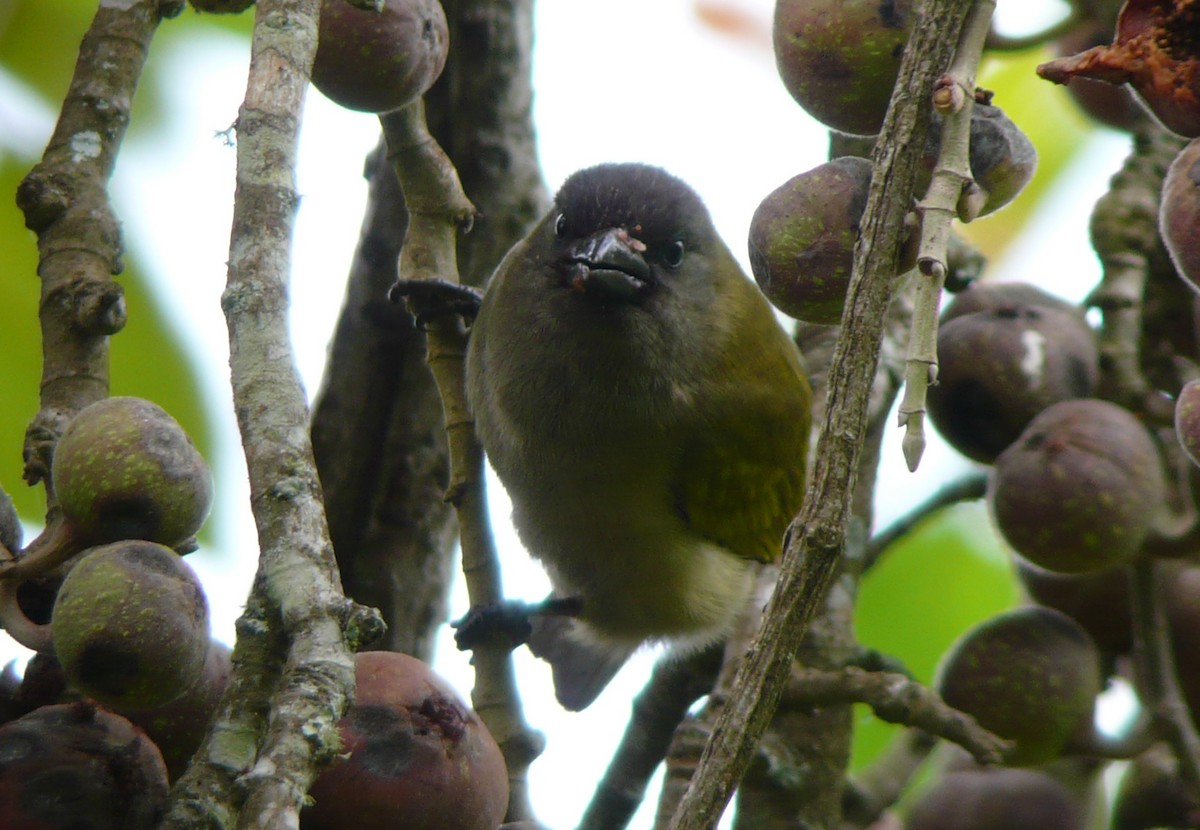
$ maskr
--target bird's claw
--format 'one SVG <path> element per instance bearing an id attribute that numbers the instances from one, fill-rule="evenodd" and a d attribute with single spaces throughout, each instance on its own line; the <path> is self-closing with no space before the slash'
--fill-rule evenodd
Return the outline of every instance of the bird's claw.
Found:
<path id="1" fill-rule="evenodd" d="M 440 279 L 405 279 L 401 278 L 389 289 L 389 299 L 394 302 L 406 301 L 409 309 L 413 314 L 419 328 L 424 329 L 430 321 L 453 315 L 459 315 L 468 323 L 472 322 L 478 313 L 481 301 L 481 293 L 472 287 Z"/>
<path id="2" fill-rule="evenodd" d="M 513 649 L 528 642 L 532 632 L 534 616 L 552 616 L 577 617 L 582 609 L 582 600 L 578 596 L 565 597 L 551 597 L 539 603 L 531 604 L 514 600 L 474 606 L 461 619 L 451 623 L 457 648 L 461 651 L 472 650 L 486 643 L 502 643 Z"/>

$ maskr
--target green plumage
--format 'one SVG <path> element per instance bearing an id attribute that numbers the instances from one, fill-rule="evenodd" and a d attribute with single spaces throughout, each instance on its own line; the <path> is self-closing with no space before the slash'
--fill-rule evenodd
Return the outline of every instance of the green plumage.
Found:
<path id="1" fill-rule="evenodd" d="M 488 288 L 471 336 L 467 365 L 469 395 L 480 440 L 513 501 L 515 526 L 528 550 L 545 564 L 557 595 L 582 598 L 580 618 L 530 642 L 533 649 L 553 662 L 559 699 L 572 709 L 588 705 L 627 655 L 648 639 L 666 639 L 684 647 L 702 646 L 727 634 L 749 595 L 756 561 L 774 560 L 802 497 L 810 420 L 810 394 L 797 350 L 716 233 L 706 210 L 691 188 L 655 167 L 610 164 L 577 173 L 561 188 L 552 211 L 501 263 Z"/>

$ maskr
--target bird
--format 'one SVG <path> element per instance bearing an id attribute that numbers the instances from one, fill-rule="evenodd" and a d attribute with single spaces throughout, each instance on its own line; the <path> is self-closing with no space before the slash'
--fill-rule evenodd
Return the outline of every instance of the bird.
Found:
<path id="1" fill-rule="evenodd" d="M 679 655 L 698 650 L 726 637 L 748 601 L 759 565 L 777 559 L 786 529 L 803 499 L 811 417 L 811 393 L 801 353 L 719 235 L 701 198 L 688 184 L 659 167 L 640 163 L 608 163 L 582 169 L 564 180 L 545 216 L 504 257 L 487 284 L 470 330 L 465 369 L 468 402 L 481 446 L 512 502 L 512 522 L 525 548 L 546 568 L 559 614 L 534 615 L 528 646 L 551 664 L 556 697 L 566 709 L 580 711 L 592 703 L 629 657 L 646 643 L 665 642 Z"/>

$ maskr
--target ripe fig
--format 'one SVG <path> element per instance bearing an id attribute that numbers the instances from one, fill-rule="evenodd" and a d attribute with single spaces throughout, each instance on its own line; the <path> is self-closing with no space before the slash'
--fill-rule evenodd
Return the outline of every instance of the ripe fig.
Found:
<path id="1" fill-rule="evenodd" d="M 996 524 L 1006 541 L 1025 558 L 1042 568 L 1061 573 L 1087 573 L 1130 562 L 1135 558 L 1165 497 L 1164 472 L 1158 449 L 1145 427 L 1131 413 L 1112 403 L 1092 398 L 1057 402 L 1035 417 L 1012 445 L 997 458 L 989 484 L 989 499 Z"/>
<path id="2" fill-rule="evenodd" d="M 1168 621 L 1179 684 L 1195 720 L 1200 714 L 1200 567 L 1192 565 L 1173 570 L 1168 570 L 1161 579 L 1160 584 Z"/>
<path id="3" fill-rule="evenodd" d="M 1200 30 L 1200 7 L 1192 0 L 1126 0 L 1118 16 L 1115 37 L 1111 45 L 1094 47 L 1074 56 L 1054 60 L 1036 68 L 1040 76 L 1055 83 L 1066 83 L 1077 76 L 1114 84 L 1130 84 L 1152 112 L 1168 129 L 1187 137 L 1200 137 L 1200 40 L 1195 33 Z"/>
<path id="4" fill-rule="evenodd" d="M 796 176 L 768 195 L 760 204 L 752 217 L 749 238 L 749 254 L 753 275 L 767 298 L 781 311 L 797 319 L 820 324 L 835 324 L 840 321 L 853 265 L 853 252 L 866 202 L 872 166 L 867 159 L 849 156 L 838 158 Z"/>
<path id="5" fill-rule="evenodd" d="M 1160 235 L 1180 277 L 1194 290 L 1200 292 L 1200 138 L 1188 143 L 1178 154 L 1169 167 L 1163 182 L 1159 218 Z"/>
<path id="6" fill-rule="evenodd" d="M 1051 572 L 1033 565 L 1018 557 L 1016 563 L 1018 576 L 1030 598 L 1038 604 L 1060 611 L 1073 619 L 1083 627 L 1102 651 L 1111 654 L 1125 654 L 1131 651 L 1133 644 L 1129 569 L 1122 566 L 1084 574 L 1063 574 Z"/>
<path id="7" fill-rule="evenodd" d="M 301 830 L 341 830 L 347 826 L 347 805 L 353 805 L 353 826 L 358 830 L 494 830 L 504 818 L 508 799 L 507 770 L 500 750 L 478 716 L 460 701 L 451 687 L 420 660 L 399 653 L 375 651 L 356 655 L 356 699 L 339 725 L 346 757 L 337 759 L 319 775 L 309 791 L 314 802 L 301 813 Z"/>
<path id="8" fill-rule="evenodd" d="M 341 0 L 324 0 L 320 15 L 318 45 L 312 70 L 312 83 L 328 98 L 348 109 L 378 113 L 394 110 L 413 102 L 425 93 L 439 77 L 447 60 L 449 33 L 445 15 L 439 0 L 388 0 L 381 12 L 358 9 Z"/>
<path id="9" fill-rule="evenodd" d="M 776 0 L 773 39 L 777 67 L 784 85 L 795 100 L 813 117 L 833 130 L 856 135 L 873 135 L 880 130 L 899 70 L 900 62 L 912 23 L 911 0 Z"/>
<path id="10" fill-rule="evenodd" d="M 1043 606 L 1030 606 L 1006 612 L 981 623 L 963 635 L 943 658 L 936 685 L 946 703 L 973 716 L 985 729 L 1016 743 L 1006 758 L 1006 765 L 1021 766 L 1038 764 L 1060 756 L 1070 739 L 1091 726 L 1095 698 L 1103 688 L 1099 651 L 1083 629 L 1066 615 Z"/>
<path id="11" fill-rule="evenodd" d="M 1086 808 L 1069 789 L 1046 773 L 1033 770 L 1005 768 L 979 768 L 947 772 L 913 802 L 905 830 L 1031 830 L 1038 828 L 1061 830 L 1086 830 Z"/>
<path id="12" fill-rule="evenodd" d="M 87 701 L 43 707 L 0 727 L 0 828 L 38 830 L 152 830 L 160 825 L 166 807 L 167 777 L 161 756 L 150 740 L 126 720 Z"/>
<path id="13" fill-rule="evenodd" d="M 109 705 L 131 708 L 149 708 L 174 700 L 194 685 L 203 670 L 209 643 L 208 605 L 199 582 L 191 568 L 172 550 L 150 542 L 131 540 L 89 550 L 72 568 L 60 588 L 50 621 L 55 651 L 70 682 L 79 691 Z"/>
<path id="14" fill-rule="evenodd" d="M 996 106 L 979 102 L 973 105 L 969 149 L 969 165 L 974 182 L 987 193 L 977 216 L 986 215 L 1011 202 L 1032 178 L 1037 166 L 1037 155 L 1035 147 L 1025 134 Z M 934 112 L 927 136 L 926 150 L 915 187 L 916 193 L 921 194 L 927 189 L 940 149 L 942 117 Z M 969 221 L 975 217 L 962 216 L 963 221 Z"/>
<path id="15" fill-rule="evenodd" d="M 1200 380 L 1192 380 L 1185 384 L 1177 397 L 1174 412 L 1174 420 L 1176 436 L 1189 458 L 1200 466 Z"/>
<path id="16" fill-rule="evenodd" d="M 1015 440 L 1036 415 L 1054 402 L 1093 395 L 1099 378 L 1099 354 L 1092 331 L 1079 313 L 1043 305 L 996 303 L 991 310 L 952 316 L 940 326 L 938 334 L 938 381 L 928 391 L 928 411 L 931 422 L 948 443 L 964 455 L 981 463 L 990 463 Z M 972 296 L 973 289 L 960 296 Z"/>
<path id="17" fill-rule="evenodd" d="M 171 416 L 154 403 L 135 397 L 110 397 L 87 406 L 70 421 L 56 445 L 52 463 L 53 486 L 67 522 L 85 543 L 95 545 L 126 539 L 143 539 L 173 546 L 186 542 L 198 531 L 208 513 L 212 499 L 212 478 L 208 467 L 185 432 Z"/>

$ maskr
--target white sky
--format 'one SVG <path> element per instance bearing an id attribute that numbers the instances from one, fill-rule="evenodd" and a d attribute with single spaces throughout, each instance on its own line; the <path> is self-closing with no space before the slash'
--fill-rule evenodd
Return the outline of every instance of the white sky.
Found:
<path id="1" fill-rule="evenodd" d="M 722 233 L 743 262 L 749 218 L 761 198 L 788 178 L 824 160 L 826 133 L 795 106 L 777 78 L 768 41 L 723 39 L 699 25 L 688 0 L 576 0 L 536 3 L 535 100 L 541 159 L 551 189 L 577 168 L 601 161 L 641 160 L 661 164 L 692 183 L 704 197 Z M 233 189 L 234 151 L 214 135 L 232 124 L 244 90 L 248 48 L 236 38 L 214 36 L 179 45 L 170 55 L 152 53 L 152 70 L 165 73 L 175 106 L 168 119 L 170 135 L 126 143 L 114 181 L 119 210 L 148 273 L 157 275 L 165 308 L 178 316 L 203 375 L 214 419 L 224 428 L 215 464 L 222 472 L 214 520 L 219 557 L 191 558 L 209 586 L 218 635 L 227 641 L 254 568 L 254 534 L 227 386 L 227 334 L 218 301 L 224 282 Z M 316 392 L 358 234 L 366 188 L 361 176 L 363 158 L 379 135 L 375 117 L 340 110 L 313 91 L 308 98 L 298 172 L 302 203 L 298 218 L 292 286 L 293 336 L 298 367 L 308 391 Z M 650 670 L 648 654 L 632 661 L 596 704 L 581 714 L 564 713 L 554 701 L 547 669 L 520 649 L 517 669 L 531 722 L 549 736 L 547 751 L 533 768 L 531 790 L 539 818 L 553 828 L 574 826 L 618 739 L 632 699 Z M 1096 169 L 1115 169 L 1128 143 L 1108 133 L 1082 154 L 1075 183 L 1050 196 L 1042 209 L 1056 221 L 1031 223 L 1044 229 L 1025 238 L 1009 259 L 1015 275 L 1036 257 L 1042 272 L 1074 276 L 1048 287 L 1077 301 L 1099 273 L 1087 246 L 1087 212 L 1107 181 Z M 881 474 L 880 522 L 890 521 L 931 489 L 962 461 L 935 439 L 917 475 L 908 474 L 900 458 L 898 431 L 889 437 Z M 13 125 L 4 143 L 36 156 L 48 136 L 54 114 L 21 96 L 0 75 L 0 122 Z M 546 591 L 545 577 L 503 525 L 509 509 L 493 480 L 493 507 L 510 595 L 538 600 Z M 468 696 L 472 678 L 465 656 L 453 650 L 448 634 L 435 666 Z M 1002 0 L 1000 22 L 1017 27 L 1056 8 L 1045 0 Z M 772 0 L 730 0 L 769 34 Z M 455 593 L 453 615 L 467 610 L 462 588 Z M 633 826 L 650 826 L 651 798 Z"/>

